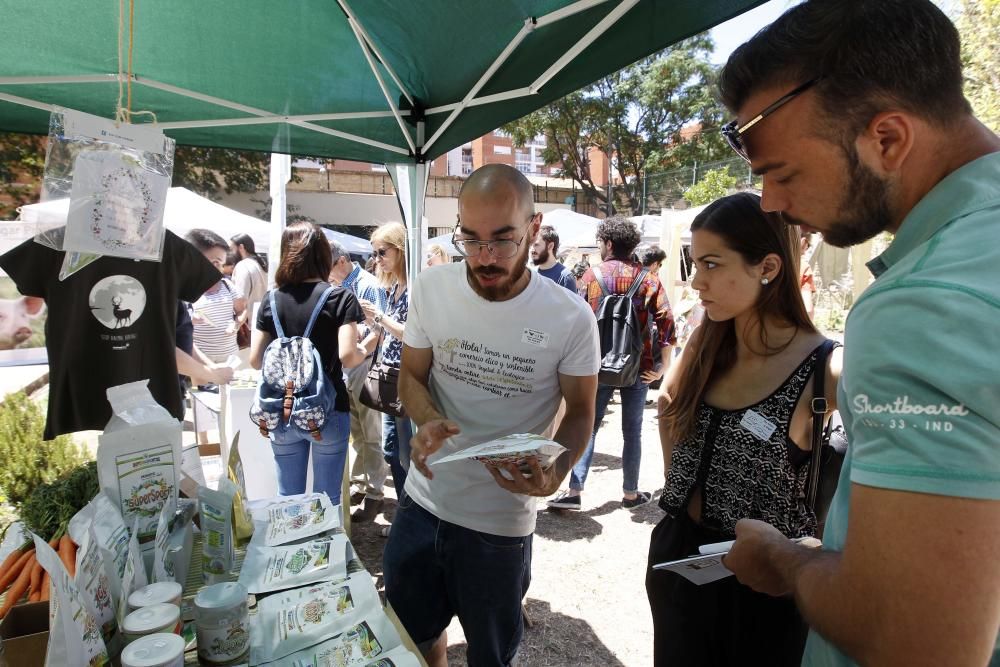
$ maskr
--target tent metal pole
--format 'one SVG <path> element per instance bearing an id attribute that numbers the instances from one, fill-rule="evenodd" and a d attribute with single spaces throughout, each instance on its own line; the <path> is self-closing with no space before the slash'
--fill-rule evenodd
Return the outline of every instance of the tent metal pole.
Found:
<path id="1" fill-rule="evenodd" d="M 258 116 L 272 116 L 274 113 L 234 102 L 221 98 L 194 91 L 137 75 L 133 75 L 132 79 L 135 83 L 212 104 Z"/>
<path id="2" fill-rule="evenodd" d="M 466 95 L 458 107 L 454 109 L 448 117 L 431 137 L 423 147 L 423 151 L 427 151 L 454 121 L 457 116 L 466 108 L 474 97 L 525 38 L 529 33 L 533 31 L 535 26 L 533 18 L 527 18 L 520 29 L 490 66 Z"/>
<path id="3" fill-rule="evenodd" d="M 411 243 L 412 269 L 409 280 L 414 281 L 424 265 L 423 258 L 423 250 L 424 242 L 428 235 L 424 223 L 424 215 L 426 207 L 426 195 L 430 163 L 423 161 L 417 164 L 423 165 L 423 174 L 419 169 L 416 173 L 417 181 L 414 218 L 415 222 L 414 227 L 419 233 L 410 235 Z M 426 148 L 426 122 L 422 120 L 416 123 L 417 141 L 422 156 Z"/>
<path id="4" fill-rule="evenodd" d="M 349 19 L 348 22 L 359 44 L 359 46 L 368 64 L 382 91 L 388 105 L 393 114 L 406 141 L 415 156 L 418 151 L 400 114 L 399 110 L 396 106 L 374 59 L 369 49 L 367 44 L 360 31 L 360 27 L 353 19 Z"/>
<path id="5" fill-rule="evenodd" d="M 269 180 L 271 203 L 271 222 L 276 228 L 278 233 L 270 235 L 270 244 L 268 262 L 268 287 L 274 286 L 275 273 L 280 262 L 280 243 L 286 224 L 287 208 L 286 185 L 291 175 L 291 155 L 272 153 L 270 163 Z"/>
<path id="6" fill-rule="evenodd" d="M 117 74 L 113 73 L 108 74 L 88 75 L 70 75 L 62 76 L 58 75 L 50 76 L 14 77 L 0 77 L 0 85 L 40 85 L 75 83 L 108 83 L 117 80 Z"/>
<path id="7" fill-rule="evenodd" d="M 25 98 L 4 93 L 0 93 L 0 100 L 27 107 L 34 108 L 44 111 L 51 112 L 57 108 L 56 105 L 48 104 Z"/>
<path id="8" fill-rule="evenodd" d="M 338 3 L 349 19 L 360 33 L 369 47 L 385 68 L 396 85 L 409 102 L 411 106 L 415 105 L 413 97 L 404 86 L 392 67 L 384 57 L 364 27 L 354 14 L 348 5 L 345 0 L 338 0 Z"/>
<path id="9" fill-rule="evenodd" d="M 325 127 L 303 122 L 292 121 L 289 124 L 316 132 L 379 148 L 388 151 L 403 155 L 409 155 L 406 149 L 363 137 Z"/>
<path id="10" fill-rule="evenodd" d="M 137 83 L 158 89 L 243 112 L 260 117 L 270 117 L 276 115 L 271 112 L 200 93 L 143 77 L 133 76 L 133 80 Z M 301 128 L 376 147 L 396 153 L 406 154 L 405 150 L 394 146 L 355 135 L 298 120 L 289 120 L 288 123 Z"/>
<path id="11" fill-rule="evenodd" d="M 529 96 L 537 93 L 526 87 L 520 88 L 481 97 L 477 97 L 470 100 L 467 106 L 471 107 L 519 98 Z M 434 107 L 425 110 L 425 114 L 433 114 L 449 112 L 461 106 L 462 102 L 451 103 L 451 104 Z"/>
<path id="12" fill-rule="evenodd" d="M 599 22 L 582 38 L 528 87 L 535 93 L 557 74 L 578 55 L 593 43 L 599 37 L 610 28 L 626 13 L 640 1 L 638 0 L 624 0 Z"/>
<path id="13" fill-rule="evenodd" d="M 178 121 L 158 122 L 157 127 L 164 129 L 186 129 L 227 126 L 253 125 L 302 121 L 302 122 L 348 120 L 370 118 L 383 118 L 392 117 L 392 113 L 388 111 L 380 111 L 376 112 L 365 112 L 330 114 L 313 114 L 289 116 L 274 115 L 260 117 Z"/>
<path id="14" fill-rule="evenodd" d="M 608 1 L 609 0 L 579 0 L 579 1 L 567 6 L 544 15 L 537 18 L 537 27 L 540 28 L 581 12 Z"/>

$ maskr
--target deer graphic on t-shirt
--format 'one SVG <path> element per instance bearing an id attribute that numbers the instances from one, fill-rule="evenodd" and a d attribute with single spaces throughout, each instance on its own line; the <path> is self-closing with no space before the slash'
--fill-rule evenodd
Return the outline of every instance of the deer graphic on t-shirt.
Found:
<path id="1" fill-rule="evenodd" d="M 122 301 L 120 297 L 112 297 L 113 311 L 116 321 L 115 328 L 125 327 L 131 325 L 131 309 L 123 309 L 119 308 Z"/>

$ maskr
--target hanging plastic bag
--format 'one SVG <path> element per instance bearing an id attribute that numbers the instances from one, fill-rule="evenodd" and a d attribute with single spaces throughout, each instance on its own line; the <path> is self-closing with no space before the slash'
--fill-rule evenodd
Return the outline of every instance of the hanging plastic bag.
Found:
<path id="1" fill-rule="evenodd" d="M 54 249 L 67 251 L 59 279 L 63 279 L 103 255 L 157 261 L 161 258 L 164 234 L 163 214 L 173 169 L 174 141 L 152 125 L 115 124 L 112 120 L 64 109 L 52 112 L 41 200 L 69 199 L 66 220 L 52 219 L 38 222 L 36 240 Z"/>

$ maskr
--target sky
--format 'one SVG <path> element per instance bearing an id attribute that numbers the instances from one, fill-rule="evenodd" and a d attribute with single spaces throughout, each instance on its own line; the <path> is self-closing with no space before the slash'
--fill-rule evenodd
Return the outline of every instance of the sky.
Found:
<path id="1" fill-rule="evenodd" d="M 718 26 L 711 30 L 711 35 L 715 43 L 715 49 L 710 60 L 715 64 L 724 64 L 733 50 L 751 37 L 759 30 L 775 20 L 787 9 L 799 3 L 798 0 L 770 0 L 765 3 Z"/>

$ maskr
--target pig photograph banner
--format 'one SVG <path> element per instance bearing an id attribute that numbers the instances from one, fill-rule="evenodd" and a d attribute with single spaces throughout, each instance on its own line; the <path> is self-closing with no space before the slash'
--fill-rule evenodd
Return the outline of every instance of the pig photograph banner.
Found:
<path id="1" fill-rule="evenodd" d="M 46 310 L 44 300 L 40 298 L 21 295 L 17 290 L 11 278 L 0 270 L 0 366 L 39 364 L 47 364 L 47 353 L 45 345 L 45 330 Z M 34 235 L 34 226 L 30 224 L 15 222 L 0 223 L 0 255 Z"/>

